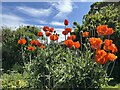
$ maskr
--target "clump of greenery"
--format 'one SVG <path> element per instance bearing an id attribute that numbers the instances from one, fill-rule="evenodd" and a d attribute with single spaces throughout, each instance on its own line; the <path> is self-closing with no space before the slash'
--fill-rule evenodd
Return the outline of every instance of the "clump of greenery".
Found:
<path id="1" fill-rule="evenodd" d="M 102 65 L 98 65 L 97 63 L 93 61 L 92 57 L 93 53 L 89 50 L 88 50 L 83 54 L 79 51 L 74 49 L 74 47 L 72 50 L 68 49 L 66 49 L 58 45 L 54 45 L 51 47 L 49 47 L 45 49 L 45 50 L 40 53 L 40 56 L 38 56 L 38 60 L 34 62 L 35 63 L 31 65 L 31 72 L 35 73 L 32 75 L 36 77 L 35 83 L 36 83 L 34 87 L 36 88 L 45 89 L 55 89 L 70 88 L 68 89 L 77 88 L 82 88 L 86 89 L 91 88 L 99 88 L 103 85 L 107 86 L 109 84 L 107 84 L 110 79 L 107 76 L 106 72 L 103 68 Z M 48 51 L 50 52 L 47 52 Z"/>
<path id="2" fill-rule="evenodd" d="M 11 71 L 9 72 L 11 73 L 6 74 L 8 73 L 4 73 L 1 78 L 2 78 L 2 89 L 8 89 L 15 88 L 13 89 L 17 88 L 15 89 L 22 88 L 27 88 L 29 85 L 29 83 L 27 79 L 30 78 L 29 75 L 28 75 L 25 73 L 21 74 L 17 72 Z"/>

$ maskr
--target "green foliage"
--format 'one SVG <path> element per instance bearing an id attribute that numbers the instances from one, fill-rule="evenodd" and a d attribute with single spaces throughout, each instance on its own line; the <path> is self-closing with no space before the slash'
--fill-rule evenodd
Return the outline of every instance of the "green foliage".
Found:
<path id="1" fill-rule="evenodd" d="M 22 88 L 26 88 L 30 85 L 28 84 L 29 82 L 27 81 L 27 77 L 28 79 L 29 77 L 30 76 L 25 73 L 21 74 L 17 72 L 11 71 L 9 74 L 5 73 L 2 75 L 2 89 L 6 90 L 7 89 L 13 89 L 17 88 L 15 89 Z"/>
<path id="2" fill-rule="evenodd" d="M 18 63 L 19 65 L 23 65 L 22 55 L 21 46 L 17 44 L 17 43 L 20 38 L 24 38 L 29 41 L 31 40 L 29 39 L 33 39 L 36 38 L 37 32 L 41 29 L 39 29 L 35 27 L 27 26 L 28 27 L 24 26 L 19 27 L 16 31 L 12 31 L 10 28 L 4 27 L 2 29 L 2 67 L 4 70 L 5 71 L 12 68 L 15 63 Z M 24 55 L 26 59 L 28 58 L 28 54 L 26 51 L 26 55 L 24 52 L 25 55 Z M 28 44 L 27 42 L 26 47 Z M 25 47 L 24 48 L 25 50 Z"/>
<path id="3" fill-rule="evenodd" d="M 118 69 L 120 65 L 120 61 L 119 63 L 120 57 L 120 3 L 118 2 L 114 3 L 116 2 L 95 2 L 97 3 L 93 3 L 91 6 L 91 8 L 89 12 L 87 13 L 89 14 L 84 15 L 83 20 L 83 25 L 79 25 L 76 21 L 76 24 L 73 25 L 77 26 L 75 28 L 75 32 L 77 36 L 76 41 L 79 41 L 82 35 L 81 36 L 80 31 L 89 31 L 90 33 L 89 37 L 98 37 L 96 30 L 96 27 L 99 25 L 108 25 L 109 28 L 113 28 L 114 32 L 115 30 L 114 34 L 111 35 L 109 39 L 112 39 L 114 44 L 117 46 L 118 50 L 118 52 L 116 53 L 118 57 L 115 67 L 116 68 L 115 70 L 114 68 L 114 73 L 116 73 L 116 69 L 117 70 L 117 76 L 116 74 L 113 74 L 112 73 L 112 78 L 113 76 L 116 80 L 117 81 L 119 82 L 120 81 L 119 74 L 120 73 Z M 85 38 L 82 38 L 83 44 L 85 40 L 83 39 Z M 108 37 L 103 37 L 104 39 Z M 111 68 L 110 66 L 109 68 Z"/>
<path id="4" fill-rule="evenodd" d="M 36 77 L 35 83 L 33 87 L 35 88 L 46 89 L 55 89 L 70 88 L 68 89 L 77 88 L 99 88 L 103 85 L 107 85 L 107 83 L 109 80 L 107 77 L 106 71 L 103 69 L 102 65 L 99 65 L 95 62 L 94 62 L 92 57 L 93 53 L 89 50 L 87 48 L 86 52 L 82 53 L 79 50 L 64 48 L 58 45 L 53 45 L 51 46 L 50 46 L 43 51 L 42 50 L 39 57 L 38 55 L 38 59 L 37 61 L 33 61 L 31 65 L 30 71 L 32 72 L 34 77 Z"/>

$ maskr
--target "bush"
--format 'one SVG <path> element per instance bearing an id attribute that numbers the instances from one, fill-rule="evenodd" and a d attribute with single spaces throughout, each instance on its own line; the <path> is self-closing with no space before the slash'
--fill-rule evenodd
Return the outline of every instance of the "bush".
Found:
<path id="1" fill-rule="evenodd" d="M 86 50 L 86 52 L 82 53 L 80 51 L 76 50 L 73 48 L 73 50 L 67 49 L 62 46 L 52 45 L 52 47 L 50 47 L 46 48 L 43 52 L 42 50 L 39 57 L 38 55 L 38 60 L 36 61 L 32 61 L 35 63 L 31 65 L 31 73 L 35 73 L 32 75 L 35 76 L 37 78 L 35 82 L 37 84 L 33 87 L 43 89 L 60 89 L 67 88 L 72 89 L 72 88 L 76 89 L 83 88 L 99 88 L 103 85 L 107 85 L 107 84 L 109 80 L 107 77 L 106 71 L 103 69 L 102 65 L 99 65 L 95 62 L 94 61 L 92 57 L 93 53 L 89 50 Z M 50 52 L 47 52 L 48 51 Z"/>

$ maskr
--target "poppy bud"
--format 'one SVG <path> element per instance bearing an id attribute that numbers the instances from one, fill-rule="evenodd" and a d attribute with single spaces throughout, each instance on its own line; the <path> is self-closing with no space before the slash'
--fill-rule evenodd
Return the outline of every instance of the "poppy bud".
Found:
<path id="1" fill-rule="evenodd" d="M 56 33 L 56 31 L 53 32 Z"/>
<path id="2" fill-rule="evenodd" d="M 67 19 L 64 20 L 64 25 L 68 25 L 68 23 L 69 23 Z"/>

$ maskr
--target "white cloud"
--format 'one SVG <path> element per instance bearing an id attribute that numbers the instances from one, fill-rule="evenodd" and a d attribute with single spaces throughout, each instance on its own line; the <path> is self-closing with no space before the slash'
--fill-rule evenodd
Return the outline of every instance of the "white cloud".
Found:
<path id="1" fill-rule="evenodd" d="M 26 14 L 34 17 L 38 17 L 49 16 L 51 13 L 52 12 L 52 8 L 44 9 L 37 9 L 29 7 L 23 6 L 18 6 L 17 9 Z"/>
<path id="2" fill-rule="evenodd" d="M 34 21 L 40 24 L 49 24 L 45 21 L 47 20 L 40 20 L 36 19 L 38 20 L 34 19 Z"/>
<path id="3" fill-rule="evenodd" d="M 64 23 L 62 22 L 53 21 L 49 24 L 51 25 L 56 26 L 64 26 Z"/>
<path id="4" fill-rule="evenodd" d="M 25 23 L 23 18 L 17 16 L 13 14 L 3 14 L 1 15 L 0 13 L 0 17 L 2 18 L 2 26 L 12 27 L 10 28 L 15 29 L 15 26 L 17 28 L 22 25 L 29 25 Z"/>
<path id="5" fill-rule="evenodd" d="M 73 9 L 73 2 L 70 0 L 63 0 L 65 1 L 61 1 L 57 3 L 53 3 L 52 5 L 59 11 L 58 14 L 53 18 L 58 19 L 63 19 L 67 17 L 67 15 L 71 13 Z"/>

